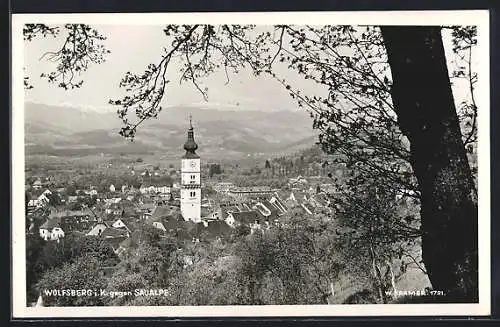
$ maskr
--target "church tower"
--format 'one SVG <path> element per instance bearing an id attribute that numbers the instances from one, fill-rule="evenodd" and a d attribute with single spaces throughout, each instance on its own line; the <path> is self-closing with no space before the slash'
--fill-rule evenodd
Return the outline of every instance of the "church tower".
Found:
<path id="1" fill-rule="evenodd" d="M 201 183 L 200 162 L 200 158 L 196 153 L 198 146 L 194 139 L 194 133 L 191 119 L 191 115 L 189 119 L 190 126 L 188 131 L 187 140 L 184 145 L 186 152 L 181 161 L 181 213 L 185 221 L 186 220 L 190 220 L 194 222 L 201 222 Z"/>

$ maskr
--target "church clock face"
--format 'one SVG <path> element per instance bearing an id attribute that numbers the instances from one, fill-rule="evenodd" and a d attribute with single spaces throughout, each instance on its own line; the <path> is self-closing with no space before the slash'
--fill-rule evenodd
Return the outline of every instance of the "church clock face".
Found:
<path id="1" fill-rule="evenodd" d="M 193 160 L 190 164 L 191 167 L 194 168 L 196 167 L 196 164 Z"/>

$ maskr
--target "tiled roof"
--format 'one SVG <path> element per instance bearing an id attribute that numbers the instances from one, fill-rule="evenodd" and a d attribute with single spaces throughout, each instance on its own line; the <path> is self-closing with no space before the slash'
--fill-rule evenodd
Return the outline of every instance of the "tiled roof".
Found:
<path id="1" fill-rule="evenodd" d="M 126 237 L 127 233 L 127 232 L 122 229 L 115 228 L 111 227 L 107 227 L 101 234 L 101 237 L 104 238 L 111 238 L 122 237 Z"/>
<path id="2" fill-rule="evenodd" d="M 171 211 L 174 211 L 167 206 L 157 206 L 152 215 L 150 218 L 151 219 L 155 219 L 167 217 L 172 215 L 173 212 Z"/>
<path id="3" fill-rule="evenodd" d="M 92 212 L 88 209 L 83 209 L 85 210 L 78 210 L 72 211 L 74 210 L 68 210 L 52 212 L 50 213 L 50 217 L 53 218 L 59 217 L 60 218 L 65 217 L 69 217 L 88 216 L 94 216 Z"/>
<path id="4" fill-rule="evenodd" d="M 198 238 L 201 240 L 212 240 L 218 237 L 228 237 L 232 233 L 232 229 L 223 221 L 210 221 L 206 227 L 203 222 L 197 223 L 191 223 L 188 234 L 192 237 Z"/>
<path id="5" fill-rule="evenodd" d="M 61 218 L 61 220 L 60 225 L 63 230 L 70 232 L 74 232 L 79 231 L 83 232 L 89 230 L 90 227 L 95 225 L 96 220 L 90 220 L 86 221 L 82 220 L 78 220 Z"/>
<path id="6" fill-rule="evenodd" d="M 243 211 L 251 211 L 252 209 L 252 204 L 250 203 L 244 203 L 240 206 L 240 210 Z"/>
<path id="7" fill-rule="evenodd" d="M 152 203 L 145 203 L 139 206 L 139 209 L 142 210 L 154 210 L 156 208 L 156 204 L 151 202 Z"/>
<path id="8" fill-rule="evenodd" d="M 230 228 L 225 221 L 212 221 L 201 231 L 206 231 L 208 237 L 210 238 L 214 238 L 218 236 L 221 237 L 228 237 L 232 232 L 231 226 Z"/>
<path id="9" fill-rule="evenodd" d="M 226 212 L 239 212 L 241 211 L 239 207 L 234 205 L 233 206 L 229 206 L 225 207 Z"/>
<path id="10" fill-rule="evenodd" d="M 50 218 L 45 221 L 40 227 L 42 229 L 52 230 L 55 227 L 60 227 L 61 218 L 59 217 L 53 217 L 55 218 Z"/>
<path id="11" fill-rule="evenodd" d="M 131 232 L 132 232 L 138 229 L 138 227 L 137 222 L 136 222 L 131 219 L 121 219 L 122 221 L 126 226 L 129 230 Z"/>
<path id="12" fill-rule="evenodd" d="M 165 186 L 170 187 L 172 186 L 172 182 L 171 178 L 164 178 L 158 177 L 160 178 L 156 178 L 149 181 L 145 181 L 141 187 L 147 187 L 152 186 L 161 187 Z"/>
<path id="13" fill-rule="evenodd" d="M 300 190 L 293 190 L 290 195 L 290 197 L 292 193 L 295 198 L 296 202 L 300 204 L 307 200 L 307 194 L 304 192 Z"/>
<path id="14" fill-rule="evenodd" d="M 261 218 L 259 214 L 255 211 L 245 211 L 241 212 L 233 212 L 232 215 L 237 223 L 248 224 L 253 223 L 260 218 Z"/>
<path id="15" fill-rule="evenodd" d="M 166 230 L 169 231 L 175 231 L 180 229 L 188 231 L 192 226 L 192 224 L 193 223 L 182 220 L 177 219 L 174 217 L 163 218 L 163 224 Z"/>
<path id="16" fill-rule="evenodd" d="M 228 191 L 235 193 L 244 193 L 249 192 L 247 193 L 261 192 L 265 192 L 265 193 L 274 191 L 268 186 L 260 186 L 240 187 L 234 187 L 234 186 Z"/>
<path id="17" fill-rule="evenodd" d="M 112 226 L 112 225 L 115 220 L 113 219 L 107 219 L 103 222 L 108 226 Z"/>
<path id="18" fill-rule="evenodd" d="M 107 228 L 111 227 L 110 226 L 104 222 L 97 222 L 95 223 L 91 225 L 90 224 L 90 228 L 87 228 L 89 229 L 85 231 L 85 234 L 87 234 L 92 231 L 95 227 L 99 225 L 103 225 Z"/>
<path id="19" fill-rule="evenodd" d="M 315 209 L 310 203 L 305 202 L 300 205 L 304 208 L 305 208 L 312 213 L 314 213 Z"/>
<path id="20" fill-rule="evenodd" d="M 253 210 L 257 211 L 260 215 L 264 216 L 268 216 L 271 214 L 271 210 L 267 208 L 268 207 L 261 202 L 258 202 L 260 203 L 256 203 L 253 207 Z"/>
<path id="21" fill-rule="evenodd" d="M 288 209 L 286 205 L 277 192 L 276 194 L 275 192 L 274 199 L 274 203 L 275 207 L 279 210 L 280 214 L 284 214 Z"/>
<path id="22" fill-rule="evenodd" d="M 271 212 L 271 214 L 275 214 L 276 216 L 278 214 L 278 210 L 272 203 L 267 200 L 266 200 L 262 202 L 266 208 L 268 208 Z"/>

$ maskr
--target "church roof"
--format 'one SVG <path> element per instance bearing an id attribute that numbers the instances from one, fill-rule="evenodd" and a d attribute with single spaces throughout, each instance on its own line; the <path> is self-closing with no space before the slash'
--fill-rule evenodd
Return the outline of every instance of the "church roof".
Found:
<path id="1" fill-rule="evenodd" d="M 199 155 L 193 152 L 190 152 L 186 151 L 186 152 L 182 157 L 182 159 L 198 159 L 200 158 Z"/>
<path id="2" fill-rule="evenodd" d="M 189 159 L 199 158 L 195 151 L 198 149 L 198 146 L 194 139 L 194 132 L 192 124 L 191 117 L 190 118 L 190 127 L 188 130 L 188 134 L 187 139 L 184 145 L 184 149 L 186 150 L 186 154 L 182 158 Z"/>

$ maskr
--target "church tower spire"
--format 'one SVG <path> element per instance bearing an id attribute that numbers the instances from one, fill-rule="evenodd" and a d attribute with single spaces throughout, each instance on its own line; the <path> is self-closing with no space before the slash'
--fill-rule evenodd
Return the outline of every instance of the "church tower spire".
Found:
<path id="1" fill-rule="evenodd" d="M 183 147 L 186 152 L 182 158 L 181 163 L 181 213 L 184 219 L 196 222 L 201 222 L 201 168 L 200 158 L 196 152 L 198 146 L 194 139 L 194 132 L 191 114 L 189 117 L 189 127 L 187 135 L 187 139 Z"/>
<path id="2" fill-rule="evenodd" d="M 194 139 L 194 130 L 192 124 L 192 117 L 190 114 L 189 119 L 189 124 L 190 126 L 188 130 L 187 139 L 184 145 L 184 149 L 186 150 L 186 153 L 183 158 L 199 158 L 195 151 L 198 149 L 198 146 Z"/>

